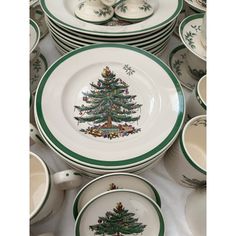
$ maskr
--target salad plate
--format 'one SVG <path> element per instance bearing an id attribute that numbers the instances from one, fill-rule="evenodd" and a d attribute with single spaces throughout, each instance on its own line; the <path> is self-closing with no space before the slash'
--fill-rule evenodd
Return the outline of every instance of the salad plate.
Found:
<path id="1" fill-rule="evenodd" d="M 199 13 L 203 13 L 206 12 L 206 0 L 185 0 L 186 3 L 193 9 L 199 12 Z"/>
<path id="2" fill-rule="evenodd" d="M 40 52 L 40 54 L 35 60 L 31 62 L 30 71 L 30 87 L 31 93 L 35 93 L 37 86 L 40 80 L 47 69 L 48 67 L 46 58 Z"/>
<path id="3" fill-rule="evenodd" d="M 106 192 L 99 195 L 86 204 L 77 217 L 75 225 L 75 235 L 80 236 L 84 235 L 89 236 L 94 236 L 95 234 L 114 235 L 132 234 L 146 236 L 164 236 L 165 231 L 164 220 L 160 208 L 152 199 L 141 193 L 135 191 L 123 189 L 125 190 L 115 190 Z"/>
<path id="4" fill-rule="evenodd" d="M 179 34 L 182 41 L 189 50 L 198 57 L 203 60 L 206 61 L 206 50 L 202 44 L 201 41 L 201 29 L 203 21 L 204 13 L 200 13 L 198 14 L 191 15 L 185 18 L 181 23 L 179 27 Z"/>
<path id="5" fill-rule="evenodd" d="M 169 57 L 169 63 L 170 67 L 175 74 L 177 78 L 181 84 L 182 85 L 188 89 L 192 91 L 195 87 L 197 85 L 198 81 L 191 76 L 186 67 L 186 58 L 188 49 L 184 46 L 186 45 L 181 45 L 179 46 L 178 46 L 171 51 Z"/>
<path id="6" fill-rule="evenodd" d="M 40 30 L 38 26 L 35 21 L 34 22 L 31 18 L 30 21 L 30 52 L 31 54 L 36 47 L 39 41 L 40 37 Z"/>
<path id="7" fill-rule="evenodd" d="M 113 173 L 111 174 L 104 175 L 95 179 L 91 181 L 87 184 L 80 190 L 75 198 L 73 205 L 73 211 L 74 219 L 76 219 L 80 211 L 85 205 L 87 203 L 93 198 L 98 195 L 105 192 L 114 190 L 119 189 L 129 189 L 137 191 L 142 193 L 146 195 L 152 199 L 161 207 L 161 200 L 159 195 L 157 191 L 153 185 L 148 181 L 146 179 L 134 174 L 126 173 Z"/>
<path id="8" fill-rule="evenodd" d="M 115 168 L 122 168 L 145 162 L 162 153 L 177 136 L 182 125 L 185 111 L 184 96 L 180 85 L 171 71 L 162 61 L 151 54 L 137 48 L 126 45 L 110 44 L 99 44 L 74 50 L 58 60 L 47 70 L 39 84 L 36 94 L 35 112 L 37 115 L 40 128 L 54 147 L 74 162 L 104 169 Z M 57 91 L 52 93 L 54 87 L 57 83 Z M 95 55 L 103 55 L 102 59 Z M 161 104 L 165 102 L 165 110 Z M 143 145 L 144 139 L 149 141 Z"/>
<path id="9" fill-rule="evenodd" d="M 77 18 L 74 14 L 74 10 L 78 4 L 83 1 L 73 0 L 72 1 L 60 0 L 56 1 L 52 0 L 40 0 L 41 6 L 45 13 L 48 17 L 59 25 L 63 26 L 68 29 L 75 31 L 87 33 L 92 35 L 115 36 L 135 35 L 144 33 L 159 29 L 165 26 L 177 18 L 183 6 L 183 0 L 150 0 L 149 4 L 153 6 L 154 12 L 152 16 L 143 21 L 138 23 L 118 26 L 112 26 L 98 25 L 91 23 L 85 22 Z"/>

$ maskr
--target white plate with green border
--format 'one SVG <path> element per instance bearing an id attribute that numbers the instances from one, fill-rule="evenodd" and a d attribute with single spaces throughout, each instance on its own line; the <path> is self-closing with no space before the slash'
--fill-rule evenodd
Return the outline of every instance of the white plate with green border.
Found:
<path id="1" fill-rule="evenodd" d="M 35 49 L 39 41 L 40 37 L 40 31 L 38 26 L 35 21 L 34 22 L 31 18 L 30 20 L 30 53 Z"/>
<path id="2" fill-rule="evenodd" d="M 200 35 L 201 37 L 201 28 L 203 20 L 204 14 L 200 13 L 198 14 L 191 15 L 185 18 L 181 23 L 179 27 L 179 34 L 182 41 L 189 50 L 198 57 L 203 60 L 206 61 L 207 57 L 206 56 L 206 50 L 203 46 L 201 42 Z"/>
<path id="3" fill-rule="evenodd" d="M 154 10 L 154 14 L 150 17 L 142 22 L 133 24 L 118 26 L 110 26 L 98 25 L 90 23 L 85 22 L 79 19 L 74 16 L 74 11 L 78 4 L 83 1 L 73 0 L 69 1 L 65 0 L 60 0 L 56 1 L 52 0 L 40 0 L 40 3 L 47 16 L 58 24 L 63 26 L 68 29 L 80 32 L 84 32 L 93 35 L 121 36 L 141 34 L 147 32 L 153 31 L 165 26 L 171 22 L 177 17 L 181 10 L 183 6 L 183 0 L 150 0 L 149 3 L 153 6 Z"/>
<path id="4" fill-rule="evenodd" d="M 75 236 L 111 235 L 126 235 L 149 236 L 164 236 L 165 230 L 164 220 L 160 208 L 152 199 L 141 193 L 136 191 L 123 189 L 125 190 L 115 190 L 100 194 L 85 205 L 85 206 L 80 212 L 76 220 L 75 227 Z"/>
<path id="5" fill-rule="evenodd" d="M 161 200 L 159 195 L 157 191 L 153 185 L 146 179 L 134 174 L 126 173 L 114 173 L 110 174 L 104 175 L 95 179 L 91 181 L 87 184 L 79 191 L 74 200 L 73 207 L 73 211 L 74 219 L 76 219 L 80 211 L 85 205 L 87 203 L 93 198 L 102 193 L 118 189 L 129 189 L 137 191 L 142 193 L 146 195 L 152 199 L 161 207 Z"/>
<path id="6" fill-rule="evenodd" d="M 206 5 L 205 7 L 202 3 L 202 0 L 185 0 L 185 1 L 188 5 L 195 10 L 199 11 L 197 12 L 202 12 L 202 13 L 206 12 Z"/>
<path id="7" fill-rule="evenodd" d="M 77 163 L 97 168 L 98 167 L 105 169 L 123 168 L 145 162 L 164 151 L 178 134 L 183 122 L 185 110 L 184 96 L 180 85 L 171 70 L 158 58 L 140 49 L 126 45 L 110 44 L 100 44 L 77 49 L 67 54 L 54 63 L 47 71 L 40 82 L 36 94 L 35 110 L 41 129 L 56 149 L 60 151 L 63 155 Z M 107 82 L 112 83 L 114 87 L 103 87 Z M 103 55 L 102 59 L 97 55 Z M 144 144 L 143 140 L 148 140 Z"/>

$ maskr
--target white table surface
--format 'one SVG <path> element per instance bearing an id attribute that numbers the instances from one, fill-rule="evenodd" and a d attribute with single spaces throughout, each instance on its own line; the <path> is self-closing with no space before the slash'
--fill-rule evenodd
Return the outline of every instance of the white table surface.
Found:
<path id="1" fill-rule="evenodd" d="M 194 190 L 183 187 L 176 183 L 168 174 L 164 166 L 163 160 L 161 160 L 154 168 L 143 173 L 140 175 L 150 181 L 156 188 L 160 195 L 162 204 L 161 209 L 165 220 L 166 236 L 190 236 L 192 235 L 185 218 L 185 205 L 187 196 Z M 42 233 L 53 232 L 57 236 L 74 236 L 74 221 L 72 213 L 72 207 L 73 201 L 79 189 L 86 183 L 90 181 L 88 177 L 83 177 L 83 183 L 80 188 L 71 190 L 65 192 L 65 198 L 62 206 L 56 214 L 40 222 L 35 224 L 30 227 L 31 234 L 35 236 Z M 38 144 L 34 144 L 29 148 L 41 157 L 47 163 L 49 167 L 55 171 L 66 170 L 68 167 L 61 159 L 56 156 L 58 155 L 45 146 Z M 57 59 L 61 56 L 55 47 L 52 40 L 48 34 L 47 36 L 40 41 L 39 45 L 41 52 L 47 60 L 49 66 Z M 175 47 L 181 43 L 177 37 L 173 35 L 169 43 L 167 48 L 160 57 L 164 61 L 168 64 L 168 56 L 170 51 Z M 190 93 L 187 89 L 183 89 L 185 94 L 187 100 Z"/>

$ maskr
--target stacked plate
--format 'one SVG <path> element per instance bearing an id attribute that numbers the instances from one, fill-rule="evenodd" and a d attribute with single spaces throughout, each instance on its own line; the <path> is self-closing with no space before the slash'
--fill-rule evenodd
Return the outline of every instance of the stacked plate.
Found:
<path id="1" fill-rule="evenodd" d="M 176 19 L 181 11 L 183 4 L 183 0 L 153 0 L 147 1 L 154 7 L 154 14 L 144 21 L 137 23 L 129 23 L 116 19 L 115 17 L 109 22 L 104 25 L 98 25 L 80 20 L 74 14 L 74 10 L 82 0 L 77 1 L 77 0 L 68 1 L 60 0 L 56 1 L 52 0 L 40 0 L 41 5 L 43 10 L 47 16 L 47 24 L 51 35 L 57 48 L 61 53 L 65 53 L 81 47 L 93 44 L 110 43 L 116 43 L 127 44 L 138 47 L 153 53 L 159 53 L 164 50 L 175 28 L 176 23 Z"/>
<path id="2" fill-rule="evenodd" d="M 48 69 L 41 80 L 36 93 L 35 102 L 35 117 L 38 128 L 48 145 L 66 162 L 86 175 L 93 177 L 112 172 L 129 172 L 140 173 L 156 164 L 175 140 L 181 128 L 184 119 L 185 109 L 184 96 L 180 85 L 173 73 L 161 60 L 146 51 L 126 45 L 118 44 L 98 44 L 77 49 L 62 57 Z"/>

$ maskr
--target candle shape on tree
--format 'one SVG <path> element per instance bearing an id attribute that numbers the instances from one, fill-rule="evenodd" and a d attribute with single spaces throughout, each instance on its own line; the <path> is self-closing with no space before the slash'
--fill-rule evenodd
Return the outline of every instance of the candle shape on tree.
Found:
<path id="1" fill-rule="evenodd" d="M 90 230 L 95 231 L 95 235 L 106 235 L 121 236 L 133 234 L 137 235 L 143 232 L 146 226 L 146 225 L 143 224 L 138 222 L 138 218 L 135 218 L 135 214 L 124 208 L 122 203 L 121 202 L 117 203 L 117 204 L 116 208 L 114 208 L 112 213 L 111 211 L 106 212 L 105 216 L 103 217 L 99 217 L 98 222 L 98 224 L 93 225 L 89 226 Z"/>
<path id="2" fill-rule="evenodd" d="M 86 129 L 81 129 L 81 131 L 87 134 L 90 134 L 96 137 L 102 137 L 111 139 L 113 138 L 122 137 L 139 132 L 141 129 L 137 129 L 133 126 L 127 123 L 137 121 L 140 119 L 140 115 L 134 115 L 140 111 L 142 105 L 135 102 L 136 95 L 129 95 L 129 85 L 119 78 L 117 78 L 115 73 L 110 70 L 109 67 L 103 68 L 102 77 L 104 78 L 98 79 L 97 84 L 93 83 L 90 84 L 92 89 L 88 92 L 83 92 L 83 100 L 87 105 L 83 104 L 79 106 L 74 106 L 75 110 L 79 110 L 79 116 L 74 117 L 78 121 L 78 125 L 81 123 L 93 122 L 93 126 L 91 126 Z"/>

